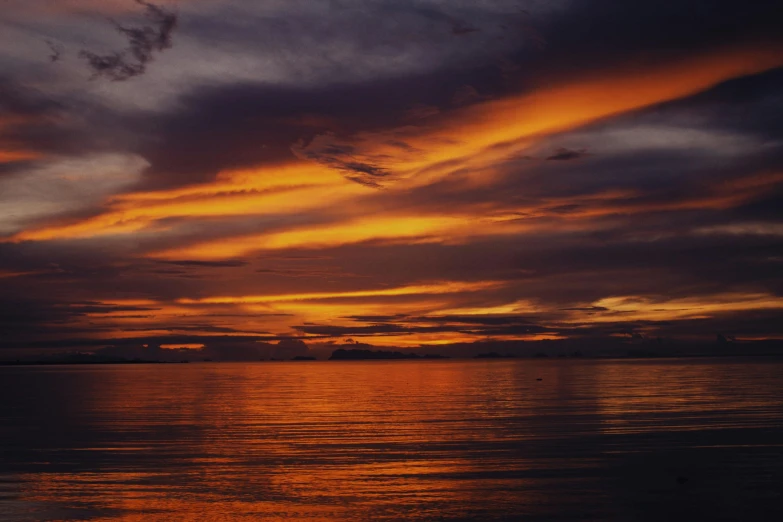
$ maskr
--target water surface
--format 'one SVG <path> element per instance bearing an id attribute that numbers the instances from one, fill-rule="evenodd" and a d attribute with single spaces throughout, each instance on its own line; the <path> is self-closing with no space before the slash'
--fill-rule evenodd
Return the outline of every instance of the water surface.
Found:
<path id="1" fill-rule="evenodd" d="M 0 520 L 73 520 L 316 520 L 331 521 L 410 520 L 652 520 L 783 520 L 783 360 L 747 359 L 615 360 L 390 361 L 77 366 L 0 368 Z"/>

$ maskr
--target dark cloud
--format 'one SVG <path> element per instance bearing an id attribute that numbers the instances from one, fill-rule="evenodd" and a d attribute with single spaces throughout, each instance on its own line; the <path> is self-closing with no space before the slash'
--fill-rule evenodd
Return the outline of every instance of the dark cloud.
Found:
<path id="1" fill-rule="evenodd" d="M 515 325 L 521 325 L 534 326 L 536 318 L 527 316 L 511 315 L 500 315 L 496 314 L 488 315 L 448 315 L 414 316 L 401 314 L 392 316 L 374 315 L 369 316 L 363 315 L 347 316 L 346 318 L 359 322 L 380 323 L 389 323 L 393 322 L 404 323 L 423 323 L 473 325 L 500 326 Z"/>
<path id="2" fill-rule="evenodd" d="M 166 264 L 170 264 L 185 267 L 199 267 L 222 268 L 234 268 L 248 265 L 248 262 L 240 260 L 205 261 L 203 260 L 165 260 L 159 262 Z"/>
<path id="3" fill-rule="evenodd" d="M 497 65 L 510 49 L 526 47 L 525 35 L 518 35 L 502 46 L 477 46 L 475 50 L 466 43 L 471 38 L 449 38 L 446 44 L 429 41 L 431 36 L 421 37 L 424 27 L 411 38 L 406 20 L 431 21 L 448 28 L 467 17 L 496 21 L 510 17 L 478 6 L 469 8 L 464 15 L 426 8 L 411 2 L 395 2 L 332 10 L 327 20 L 297 11 L 284 18 L 258 18 L 253 25 L 239 23 L 235 16 L 188 17 L 188 33 L 234 49 L 259 48 L 280 50 L 273 56 L 295 54 L 297 64 L 321 49 L 326 54 L 332 41 L 355 45 L 364 53 L 379 52 L 379 60 L 398 52 L 401 65 L 408 65 L 407 54 L 420 51 L 428 58 L 436 46 L 444 46 L 453 59 L 430 63 L 427 67 L 405 67 L 399 72 L 350 76 L 348 72 L 370 70 L 372 64 L 352 63 L 346 72 L 324 56 L 313 65 L 314 71 L 326 66 L 323 79 L 284 84 L 246 81 L 227 83 L 193 83 L 169 110 L 153 114 L 141 114 L 122 123 L 137 133 L 140 153 L 152 163 L 146 177 L 146 187 L 168 187 L 211 180 L 220 170 L 281 163 L 298 157 L 328 165 L 354 181 L 376 187 L 390 178 L 382 158 L 356 157 L 352 142 L 357 133 L 380 131 L 406 125 L 426 123 L 426 118 L 454 108 L 455 95 L 463 105 L 517 90 Z M 312 147 L 315 137 L 332 136 L 325 147 Z M 106 55 L 110 67 L 118 61 L 113 54 Z M 366 24 L 382 25 L 371 31 Z"/>
<path id="4" fill-rule="evenodd" d="M 73 144 L 74 139 L 68 139 L 60 125 L 62 116 L 67 111 L 62 104 L 43 95 L 37 90 L 28 88 L 7 77 L 0 76 L 0 121 L 11 121 L 12 125 L 4 125 L 0 127 L 0 134 L 3 149 L 19 149 L 36 153 L 43 153 L 64 148 L 62 144 L 58 144 L 59 139 Z"/>
<path id="5" fill-rule="evenodd" d="M 537 323 L 528 319 L 510 316 L 500 317 L 491 315 L 470 317 L 446 316 L 428 316 L 397 318 L 395 323 L 386 322 L 343 326 L 329 325 L 302 325 L 295 328 L 305 334 L 338 339 L 349 337 L 402 336 L 416 334 L 467 334 L 482 338 L 501 338 L 513 336 L 550 334 L 575 339 L 591 339 L 608 342 L 617 335 L 627 335 L 629 340 L 664 338 L 686 339 L 691 338 L 714 339 L 717 332 L 725 332 L 733 337 L 778 336 L 781 332 L 776 320 L 776 311 L 757 310 L 713 314 L 713 317 L 687 318 L 663 321 L 639 320 L 625 321 L 620 313 L 612 313 L 615 320 L 596 323 L 587 320 L 562 322 L 563 317 L 556 314 L 549 318 L 539 317 Z"/>
<path id="6" fill-rule="evenodd" d="M 410 124 L 407 111 L 418 106 L 449 108 L 454 92 L 468 81 L 480 80 L 483 92 L 496 92 L 503 80 L 492 81 L 491 66 L 483 66 L 478 69 L 445 71 L 332 86 L 288 87 L 249 83 L 215 87 L 198 87 L 181 97 L 177 106 L 169 112 L 158 115 L 144 115 L 126 123 L 142 136 L 151 128 L 156 129 L 155 135 L 141 141 L 141 152 L 153 165 L 147 173 L 147 185 L 157 187 L 202 182 L 211 179 L 221 170 L 287 162 L 299 157 L 328 164 L 359 180 L 376 185 L 387 175 L 384 166 L 354 157 L 353 136 L 360 132 L 373 132 Z M 313 140 L 319 135 L 322 140 L 314 147 Z"/>
<path id="7" fill-rule="evenodd" d="M 452 34 L 458 36 L 480 31 L 480 30 L 465 20 L 441 10 L 420 5 L 412 7 L 402 2 L 397 11 L 403 11 L 409 9 L 414 13 L 428 19 L 448 25 Z M 386 10 L 392 12 L 396 10 L 392 7 L 387 5 Z"/>
<path id="8" fill-rule="evenodd" d="M 390 318 L 391 321 L 376 322 L 374 316 L 364 317 L 359 316 L 351 317 L 359 323 L 367 322 L 371 324 L 360 324 L 344 326 L 311 324 L 295 326 L 295 329 L 305 334 L 339 338 L 350 336 L 357 337 L 443 333 L 466 334 L 485 336 L 531 335 L 546 333 L 567 333 L 571 328 L 555 328 L 533 322 L 531 317 L 484 315 L 464 316 L 450 315 L 448 316 L 407 316 Z"/>
<path id="9" fill-rule="evenodd" d="M 536 54 L 520 53 L 514 60 L 527 67 L 543 68 L 553 71 L 584 71 L 595 68 L 599 64 L 638 64 L 641 52 L 646 64 L 679 56 L 685 51 L 692 52 L 706 51 L 738 43 L 780 41 L 781 35 L 778 29 L 783 20 L 783 7 L 776 0 L 761 0 L 740 6 L 734 0 L 692 0 L 657 2 L 616 2 L 612 0 L 587 0 L 570 3 L 567 9 L 558 10 L 550 16 L 534 18 L 536 29 L 548 44 Z"/>
<path id="10" fill-rule="evenodd" d="M 303 140 L 302 156 L 331 165 L 356 181 L 377 187 L 389 173 L 382 163 L 353 158 L 348 146 L 333 151 L 306 148 L 313 136 L 331 131 L 341 138 L 362 132 L 402 125 L 398 115 L 415 107 L 427 106 L 437 111 L 448 110 L 454 96 L 468 86 L 482 96 L 497 96 L 528 87 L 517 82 L 509 83 L 495 63 L 487 59 L 484 64 L 441 67 L 431 73 L 408 74 L 377 81 L 364 79 L 349 86 L 339 84 L 305 89 L 289 88 L 281 92 L 262 85 L 237 86 L 197 91 L 185 97 L 181 114 L 171 114 L 171 121 L 161 121 L 155 127 L 174 130 L 187 119 L 187 138 L 179 154 L 181 136 L 165 134 L 162 141 L 170 152 L 162 162 L 155 161 L 150 177 L 160 184 L 164 177 L 179 177 L 192 180 L 204 179 L 204 170 L 216 171 L 223 167 L 289 159 L 291 145 Z M 719 2 L 715 5 L 692 0 L 684 3 L 627 7 L 605 1 L 585 2 L 532 21 L 547 30 L 550 45 L 546 51 L 532 51 L 520 43 L 517 56 L 498 54 L 497 59 L 510 59 L 519 66 L 517 77 L 525 77 L 525 73 L 572 63 L 569 57 L 577 49 L 583 63 L 577 67 L 610 67 L 623 59 L 620 53 L 666 49 L 676 44 L 678 37 L 690 43 L 677 49 L 694 50 L 715 45 L 713 28 L 730 25 L 737 28 L 734 39 L 740 40 L 774 25 L 770 20 L 779 9 L 766 1 L 743 10 L 740 21 L 734 19 L 735 3 Z M 416 15 L 450 24 L 450 17 L 439 10 L 415 8 Z M 199 150 L 226 150 L 226 156 L 200 157 Z M 211 140 L 200 139 L 201 122 L 209 122 Z M 412 6 L 402 3 L 399 7 L 383 6 L 393 15 Z M 675 26 L 678 34 L 673 36 L 659 27 Z M 371 34 L 354 29 L 357 38 L 372 38 Z M 193 139 L 208 146 L 184 147 Z M 322 116 L 318 125 L 302 123 L 318 121 L 312 115 Z M 210 110 L 213 105 L 221 108 L 221 113 Z M 241 112 L 234 114 L 233 107 L 241 107 Z M 663 53 L 661 58 L 671 58 L 671 53 Z M 638 29 L 644 32 L 644 38 L 639 38 Z M 179 173 L 189 169 L 190 176 Z"/>
<path id="11" fill-rule="evenodd" d="M 105 54 L 100 54 L 85 50 L 80 51 L 79 56 L 86 61 L 92 71 L 94 77 L 104 77 L 113 81 L 124 81 L 144 73 L 149 62 L 153 61 L 154 55 L 172 47 L 172 34 L 177 24 L 178 14 L 159 6 L 140 0 L 134 0 L 140 5 L 144 7 L 144 16 L 150 24 L 141 27 L 127 26 L 112 21 L 117 31 L 127 39 L 129 45 L 126 49 Z"/>
<path id="12" fill-rule="evenodd" d="M 477 32 L 481 30 L 480 29 L 466 22 L 461 20 L 453 19 L 451 31 L 453 35 L 459 36 Z"/>
<path id="13" fill-rule="evenodd" d="M 467 105 L 473 103 L 479 102 L 488 98 L 489 97 L 481 95 L 474 87 L 468 85 L 463 85 L 455 92 L 452 98 L 452 103 L 456 105 Z"/>
<path id="14" fill-rule="evenodd" d="M 46 43 L 50 51 L 49 59 L 51 62 L 55 62 L 59 61 L 62 57 L 64 51 L 64 47 L 60 44 L 49 40 L 45 40 Z"/>
<path id="15" fill-rule="evenodd" d="M 375 324 L 377 325 L 355 326 L 313 325 L 300 325 L 293 327 L 297 330 L 303 333 L 328 337 L 337 337 L 375 335 L 381 334 L 388 335 L 401 335 L 413 333 L 416 329 L 409 328 L 402 325 L 388 324 Z M 439 329 L 428 329 L 431 331 Z"/>
<path id="16" fill-rule="evenodd" d="M 69 347 L 73 343 L 69 340 L 105 331 L 109 335 L 112 329 L 103 327 L 97 324 L 77 325 L 77 320 L 86 318 L 89 314 L 106 314 L 122 312 L 156 311 L 152 308 L 132 306 L 115 306 L 92 302 L 71 302 L 64 300 L 33 298 L 11 296 L 0 298 L 0 349 L 16 349 L 30 346 L 43 348 L 56 347 L 60 342 Z"/>
<path id="17" fill-rule="evenodd" d="M 110 153 L 127 150 L 134 140 L 131 136 L 133 132 L 124 127 L 127 123 L 123 116 L 106 107 L 79 98 L 57 97 L 45 92 L 40 85 L 30 85 L 0 74 L 0 123 L 11 121 L 11 125 L 0 125 L 0 139 L 4 150 L 20 150 L 32 153 L 32 158 L 8 163 L 0 162 L 0 177 L 36 167 L 49 160 L 83 156 L 93 153 Z"/>
<path id="18" fill-rule="evenodd" d="M 317 147 L 311 145 L 306 147 L 300 146 L 295 146 L 291 149 L 300 158 L 320 163 L 343 174 L 347 179 L 363 185 L 375 188 L 382 187 L 381 183 L 393 175 L 390 171 L 378 165 L 374 165 L 357 158 L 355 148 L 348 144 L 330 142 L 331 135 L 320 136 L 328 140 L 324 145 Z"/>
<path id="19" fill-rule="evenodd" d="M 783 122 L 777 116 L 783 109 L 783 66 L 759 74 L 732 79 L 702 93 L 680 100 L 675 100 L 657 107 L 655 111 L 647 111 L 649 121 L 663 121 L 672 120 L 699 127 L 741 133 L 764 140 L 783 139 Z"/>
<path id="20" fill-rule="evenodd" d="M 560 148 L 551 155 L 546 158 L 546 160 L 551 161 L 565 161 L 579 159 L 584 157 L 588 155 L 587 150 L 585 149 L 574 150 L 566 148 Z"/>

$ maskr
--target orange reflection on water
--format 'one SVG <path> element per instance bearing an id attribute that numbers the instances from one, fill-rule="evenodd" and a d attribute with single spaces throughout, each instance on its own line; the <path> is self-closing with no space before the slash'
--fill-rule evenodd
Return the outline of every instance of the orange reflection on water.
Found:
<path id="1" fill-rule="evenodd" d="M 513 520 L 525 513 L 552 520 L 572 520 L 584 509 L 600 520 L 639 520 L 638 512 L 617 511 L 616 500 L 628 478 L 617 455 L 653 454 L 671 447 L 737 447 L 750 441 L 765 452 L 776 448 L 762 445 L 753 433 L 775 433 L 783 406 L 783 383 L 779 381 L 780 362 L 682 361 L 519 360 L 515 361 L 431 361 L 214 364 L 6 369 L 0 384 L 20 390 L 19 410 L 0 405 L 0 419 L 18 432 L 0 431 L 0 443 L 18 450 L 4 455 L 9 473 L 0 484 L 13 484 L 10 503 L 0 504 L 0 513 L 24 513 L 24 520 L 429 520 Z M 26 398 L 33 386 L 50 398 L 51 408 Z M 666 473 L 665 469 L 632 468 L 632 474 Z M 47 423 L 61 427 L 56 432 L 39 429 Z M 673 487 L 667 481 L 657 491 Z"/>

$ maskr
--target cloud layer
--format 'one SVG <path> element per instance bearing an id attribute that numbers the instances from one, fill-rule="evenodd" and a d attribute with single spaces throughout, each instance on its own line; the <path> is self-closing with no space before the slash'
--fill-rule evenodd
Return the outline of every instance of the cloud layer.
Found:
<path id="1" fill-rule="evenodd" d="M 755 2 L 740 9 L 732 2 L 581 2 L 308 1 L 251 3 L 228 0 L 171 3 L 75 1 L 34 5 L 12 0 L 0 36 L 0 130 L 0 347 L 7 352 L 74 349 L 138 350 L 140 346 L 193 347 L 271 357 L 278 342 L 302 341 L 325 350 L 351 339 L 379 346 L 462 351 L 470 343 L 566 342 L 596 347 L 647 339 L 714 340 L 718 332 L 747 340 L 780 338 L 783 183 L 783 42 L 779 34 L 783 11 L 777 2 Z M 304 346 L 296 343 L 281 351 L 299 355 Z"/>

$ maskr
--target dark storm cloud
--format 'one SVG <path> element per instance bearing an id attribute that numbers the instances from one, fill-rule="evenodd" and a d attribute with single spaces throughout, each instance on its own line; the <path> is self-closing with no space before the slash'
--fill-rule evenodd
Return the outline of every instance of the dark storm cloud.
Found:
<path id="1" fill-rule="evenodd" d="M 85 50 L 80 51 L 79 56 L 86 61 L 93 73 L 94 77 L 104 77 L 114 81 L 124 81 L 144 73 L 149 62 L 153 60 L 155 53 L 159 53 L 172 47 L 172 34 L 177 24 L 177 14 L 157 5 L 140 0 L 134 0 L 140 5 L 144 7 L 144 16 L 150 24 L 138 27 L 122 25 L 112 20 L 112 23 L 117 31 L 127 39 L 128 45 L 126 49 L 106 54 L 100 54 Z"/>

